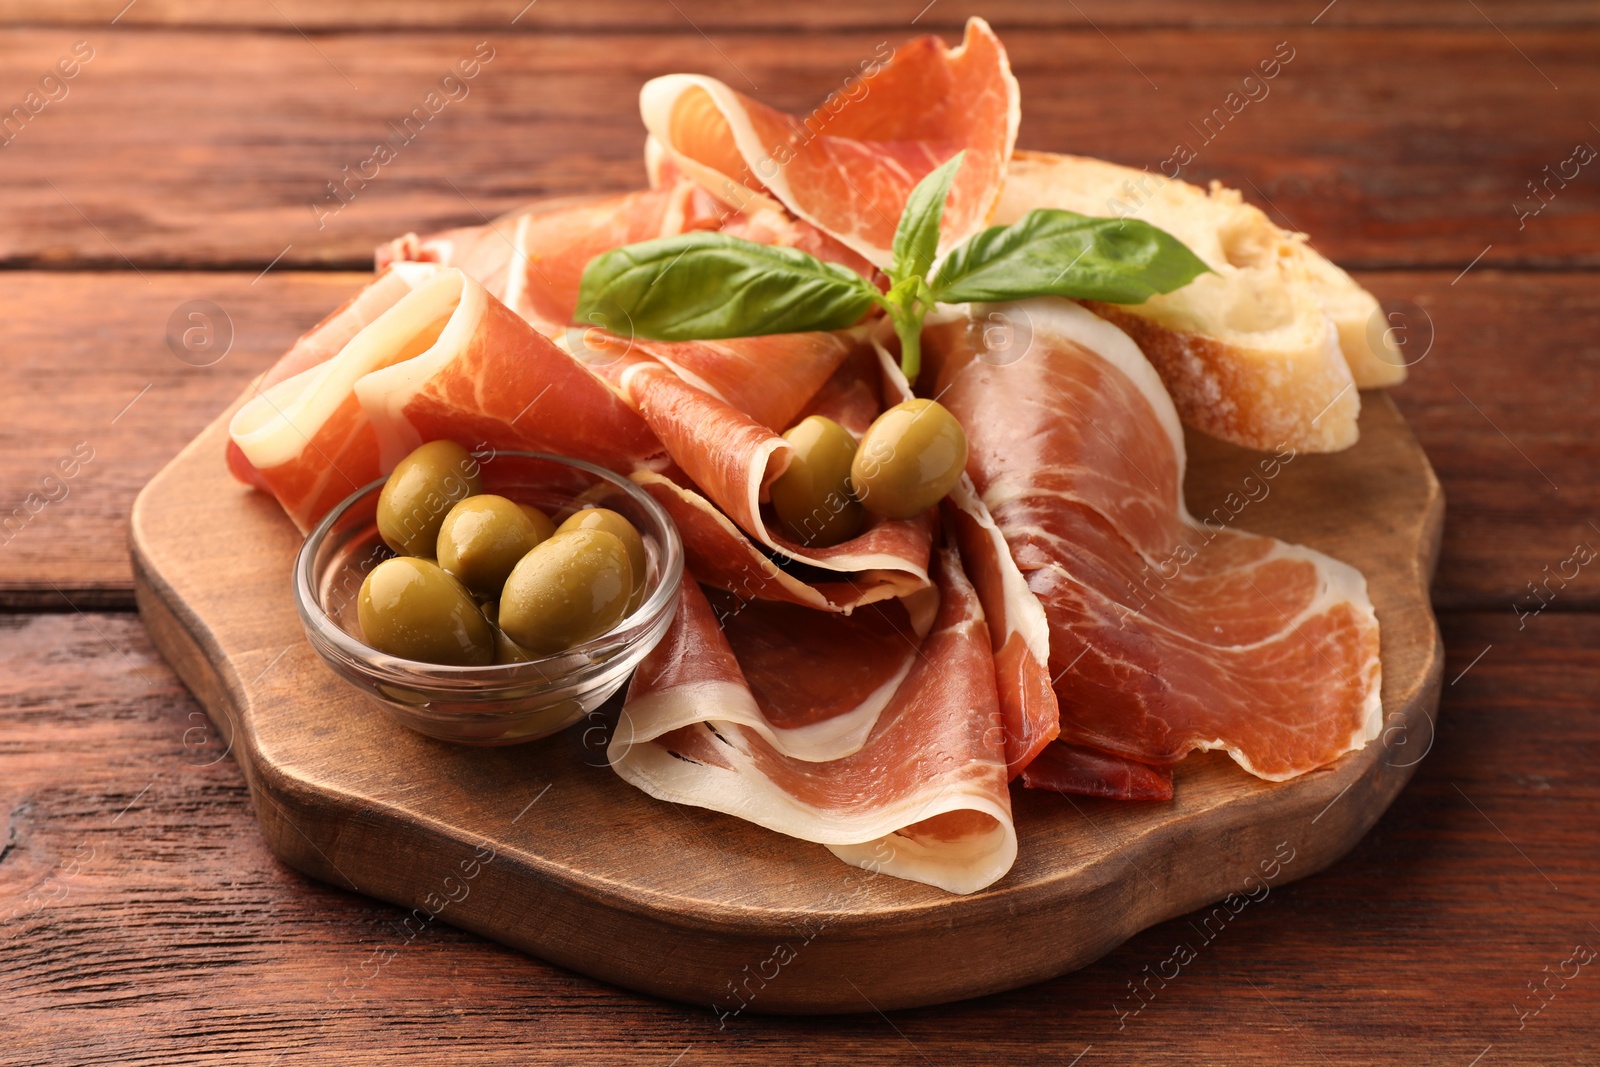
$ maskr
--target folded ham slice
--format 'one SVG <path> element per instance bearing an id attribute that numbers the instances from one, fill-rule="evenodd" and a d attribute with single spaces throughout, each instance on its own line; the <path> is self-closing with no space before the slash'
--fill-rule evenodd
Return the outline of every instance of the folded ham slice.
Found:
<path id="1" fill-rule="evenodd" d="M 513 231 L 502 220 L 490 224 L 455 227 L 422 237 L 412 231 L 376 247 L 374 255 L 374 268 L 381 273 L 390 268 L 411 264 L 439 267 L 451 266 L 462 270 L 494 294 L 505 293 L 507 273 L 512 251 L 511 236 Z"/>
<path id="2" fill-rule="evenodd" d="M 1174 794 L 1171 767 L 1150 765 L 1083 746 L 1058 741 L 1043 748 L 1022 773 L 1023 783 L 1029 788 L 1123 800 L 1171 800 Z"/>
<path id="3" fill-rule="evenodd" d="M 304 531 L 349 493 L 373 481 L 425 440 L 450 439 L 470 448 L 545 450 L 582 457 L 617 469 L 630 470 L 660 455 L 660 446 L 643 421 L 601 380 L 458 270 L 448 267 L 402 297 L 342 345 L 337 354 L 263 390 L 237 412 L 230 426 L 231 438 L 294 522 Z"/>
<path id="4" fill-rule="evenodd" d="M 653 168 L 666 159 L 729 206 L 742 211 L 754 204 L 779 204 L 880 267 L 890 264 L 893 234 L 910 191 L 921 178 L 962 149 L 968 151 L 945 208 L 941 240 L 946 249 L 986 225 L 996 205 L 1019 122 L 1019 93 L 1002 45 L 983 19 L 969 19 L 962 46 L 952 50 L 933 35 L 912 40 L 881 65 L 869 60 L 862 81 L 832 96 L 808 116 L 799 119 L 750 99 L 709 76 L 673 74 L 651 80 L 641 90 L 641 114 L 654 142 L 646 155 Z"/>
<path id="5" fill-rule="evenodd" d="M 916 662 L 940 600 L 931 585 L 903 598 L 865 607 L 848 616 L 819 614 L 816 610 L 778 601 L 748 600 L 717 589 L 697 586 L 685 601 L 690 612 L 676 632 L 681 642 L 710 642 L 697 652 L 685 646 L 688 655 L 706 654 L 714 661 L 725 654 L 710 634 L 714 625 L 740 673 L 717 681 L 708 673 L 702 703 L 676 699 L 652 721 L 651 729 L 663 733 L 704 722 L 710 708 L 716 708 L 717 722 L 735 723 L 760 735 L 777 753 L 806 762 L 826 762 L 858 752 Z"/>
<path id="6" fill-rule="evenodd" d="M 933 526 L 931 517 L 907 521 L 874 520 L 859 536 L 829 547 L 802 546 L 769 523 L 763 504 L 768 488 L 786 467 L 791 448 L 778 434 L 806 413 L 840 414 L 858 434 L 881 409 L 878 391 L 862 377 L 878 373 L 862 338 L 849 332 L 776 335 L 717 342 L 661 343 L 592 336 L 585 342 L 585 356 L 638 411 L 673 460 L 672 467 L 638 472 L 633 477 L 666 507 L 682 533 L 690 570 L 698 579 L 747 598 L 782 600 L 826 610 L 849 612 L 859 606 L 908 594 L 927 586 Z"/>
<path id="7" fill-rule="evenodd" d="M 992 637 L 1000 701 L 1006 729 L 1006 751 L 1009 774 L 1017 777 L 1060 733 L 1057 701 L 1052 682 L 1049 622 L 1043 607 L 1011 555 L 1005 536 L 974 489 L 971 477 L 965 474 L 944 505 L 950 530 L 981 598 Z"/>
<path id="8" fill-rule="evenodd" d="M 966 574 L 974 581 L 992 637 L 999 703 L 1002 713 L 1008 774 L 1014 778 L 1059 734 L 1059 720 L 1049 667 L 1049 624 L 1039 599 L 1030 591 L 999 528 L 974 489 L 970 475 L 964 474 L 941 507 L 948 539 L 958 546 Z M 873 334 L 874 356 L 886 399 L 895 404 L 913 398 L 914 390 L 901 371 L 897 355 L 889 349 L 899 346 L 888 323 L 880 321 Z M 859 437 L 866 427 L 844 423 Z M 850 405 L 850 400 L 841 396 L 834 403 Z"/>
<path id="9" fill-rule="evenodd" d="M 960 419 L 969 437 L 968 475 L 1048 621 L 1048 656 L 1064 740 L 1147 763 L 1171 764 L 1192 750 L 1225 749 L 1246 771 L 1280 781 L 1325 764 L 1375 738 L 1381 723 L 1378 625 L 1360 572 L 1321 553 L 1253 534 L 1195 522 L 1183 502 L 1184 445 L 1175 409 L 1148 361 L 1124 333 L 1070 301 L 1040 299 L 1009 306 L 1010 318 L 1027 323 L 1032 340 L 1025 354 L 989 351 L 979 316 L 937 324 L 926 332 L 927 388 Z M 1025 595 L 1017 588 L 990 590 L 986 600 L 1011 606 Z M 978 569 L 974 579 L 992 585 L 994 576 Z"/>
<path id="10" fill-rule="evenodd" d="M 933 529 L 928 521 L 878 523 L 847 544 L 809 551 L 767 531 L 759 497 L 786 460 L 788 446 L 775 434 L 821 400 L 859 432 L 877 411 L 877 392 L 853 376 L 864 372 L 859 343 L 847 335 L 818 334 L 755 338 L 719 343 L 617 345 L 626 355 L 601 369 L 634 385 L 626 400 L 575 358 L 524 322 L 459 269 L 401 263 L 296 347 L 279 368 L 307 367 L 262 389 L 234 418 L 231 443 L 254 484 L 273 493 L 302 531 L 423 441 L 450 438 L 469 448 L 546 450 L 577 456 L 632 475 L 666 506 L 680 527 L 692 574 L 746 599 L 774 599 L 840 613 L 926 588 Z M 398 279 L 411 270 L 431 278 L 415 290 Z M 793 560 L 775 561 L 774 552 L 787 552 Z"/>
<path id="11" fill-rule="evenodd" d="M 781 672 L 742 636 L 737 656 L 709 601 L 694 583 L 686 583 L 672 630 L 636 672 L 607 755 L 618 775 L 656 798 L 726 812 L 781 833 L 825 845 L 844 861 L 964 894 L 991 884 L 1010 870 L 1016 851 L 992 661 L 982 609 L 953 552 L 942 552 L 936 566 L 938 607 L 905 672 L 854 751 L 819 762 L 794 756 L 793 733 L 773 723 L 773 683 L 784 684 Z M 802 704 L 856 718 L 825 747 L 833 754 L 860 731 L 860 693 L 882 694 L 882 650 L 844 652 L 859 629 L 873 630 L 878 622 L 811 613 L 812 625 L 838 629 L 807 640 L 835 642 L 850 669 L 811 672 Z M 801 728 L 818 732 L 829 720 L 822 718 Z"/>
<path id="12" fill-rule="evenodd" d="M 411 232 L 378 248 L 375 258 L 379 270 L 393 263 L 413 262 L 459 267 L 548 337 L 562 336 L 573 323 L 583 271 L 594 256 L 622 246 L 696 230 L 717 230 L 758 243 L 794 247 L 870 276 L 873 267 L 838 241 L 776 208 L 755 203 L 742 212 L 726 207 L 669 165 L 661 170 L 654 188 L 605 198 L 573 198 L 535 204 L 485 225 L 452 229 L 423 238 Z M 603 310 L 596 321 L 576 325 L 627 333 L 627 322 L 612 320 Z"/>
<path id="13" fill-rule="evenodd" d="M 455 266 L 467 273 L 547 336 L 563 335 L 571 322 L 584 268 L 595 255 L 624 245 L 680 233 L 692 225 L 690 219 L 711 209 L 709 200 L 688 181 L 672 181 L 659 188 L 597 199 L 574 198 L 547 206 L 538 205 L 482 226 L 453 229 L 424 238 L 410 233 L 377 249 L 376 260 L 380 269 L 390 261 L 420 261 Z"/>
<path id="14" fill-rule="evenodd" d="M 665 471 L 639 470 L 631 477 L 666 509 L 681 534 L 688 571 L 698 580 L 746 600 L 775 600 L 830 612 L 849 613 L 862 606 L 908 596 L 929 585 L 926 566 L 933 540 L 933 525 L 927 521 L 905 524 L 884 523 L 851 541 L 814 552 L 828 553 L 834 569 L 800 565 L 776 555 L 746 534 L 696 488 L 684 473 L 669 466 Z M 854 565 L 862 560 L 888 560 L 886 566 L 861 569 Z M 860 559 L 852 559 L 848 553 L 860 553 Z"/>
<path id="15" fill-rule="evenodd" d="M 634 340 L 630 352 L 641 359 L 620 364 L 617 372 L 606 375 L 614 379 L 655 375 L 651 362 L 672 373 L 675 379 L 731 409 L 768 431 L 780 434 L 795 423 L 821 389 L 865 345 L 855 333 L 811 333 L 758 336 L 721 341 L 666 342 Z"/>
<path id="16" fill-rule="evenodd" d="M 253 385 L 258 395 L 279 383 L 333 358 L 363 329 L 415 288 L 432 277 L 437 268 L 429 263 L 398 263 L 390 267 L 385 265 L 374 280 L 306 333 Z M 227 449 L 227 462 L 231 472 L 239 480 L 265 491 L 271 491 L 268 482 L 250 462 L 236 442 L 230 440 Z"/>

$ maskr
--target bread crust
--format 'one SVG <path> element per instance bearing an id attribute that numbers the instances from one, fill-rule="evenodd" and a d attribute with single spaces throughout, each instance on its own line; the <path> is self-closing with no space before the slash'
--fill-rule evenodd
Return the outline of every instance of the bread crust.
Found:
<path id="1" fill-rule="evenodd" d="M 1089 301 L 1084 306 L 1129 334 L 1160 374 L 1184 423 L 1203 432 L 1242 446 L 1265 451 L 1332 452 L 1352 446 L 1358 438 L 1359 394 L 1347 374 L 1313 374 L 1297 365 L 1297 355 L 1246 350 L 1205 335 L 1174 330 L 1135 313 L 1129 306 Z M 1329 335 L 1330 358 L 1317 361 L 1325 368 L 1344 369 L 1337 360 L 1336 341 Z"/>
<path id="2" fill-rule="evenodd" d="M 1371 336 L 1387 345 L 1388 335 L 1368 328 L 1378 303 L 1343 272 L 1309 248 L 1302 235 L 1282 230 L 1235 191 L 1214 182 L 1208 190 L 1148 172 L 1080 157 L 1019 150 L 1014 156 L 996 222 L 1009 223 L 1036 207 L 1055 207 L 1090 215 L 1139 217 L 1183 239 L 1214 271 L 1175 293 L 1136 305 L 1085 304 L 1132 336 L 1159 372 L 1186 424 L 1244 447 L 1322 452 L 1347 448 L 1358 439 L 1359 387 L 1393 384 L 1405 375 L 1397 353 L 1372 351 Z"/>

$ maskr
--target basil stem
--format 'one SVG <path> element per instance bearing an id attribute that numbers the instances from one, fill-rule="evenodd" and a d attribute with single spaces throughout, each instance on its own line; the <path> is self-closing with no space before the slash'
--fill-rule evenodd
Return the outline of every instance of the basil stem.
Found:
<path id="1" fill-rule="evenodd" d="M 892 262 L 887 272 L 892 288 L 877 301 L 889 316 L 901 343 L 901 370 L 909 382 L 914 382 L 920 370 L 920 331 L 927 311 L 934 302 L 925 278 L 937 257 L 944 208 L 952 183 L 966 155 L 964 149 L 926 175 L 913 187 L 897 225 L 892 252 Z"/>

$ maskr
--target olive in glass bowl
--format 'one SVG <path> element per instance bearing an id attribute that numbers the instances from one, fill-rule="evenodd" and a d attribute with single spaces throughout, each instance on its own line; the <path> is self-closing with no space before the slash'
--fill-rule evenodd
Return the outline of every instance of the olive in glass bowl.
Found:
<path id="1" fill-rule="evenodd" d="M 378 505 L 385 481 L 375 482 L 342 501 L 308 536 L 295 563 L 294 594 L 307 639 L 330 667 L 407 726 L 439 739 L 474 745 L 502 745 L 534 740 L 564 729 L 615 693 L 664 635 L 675 613 L 684 566 L 682 545 L 671 519 L 657 502 L 627 478 L 586 462 L 544 453 L 501 452 L 479 459 L 482 492 L 532 507 L 558 523 L 586 509 L 603 508 L 622 516 L 637 532 L 646 558 L 637 599 L 613 627 L 561 650 L 544 654 L 507 645 L 498 629 L 490 628 L 491 663 L 434 663 L 379 651 L 362 638 L 360 591 L 381 564 L 413 557 L 395 557 L 378 531 Z M 429 576 L 427 591 L 452 612 L 459 606 L 424 567 L 406 565 Z M 474 645 L 483 636 L 464 609 L 459 613 L 464 641 Z M 444 569 L 423 560 L 453 582 Z M 484 658 L 469 652 L 471 662 Z"/>

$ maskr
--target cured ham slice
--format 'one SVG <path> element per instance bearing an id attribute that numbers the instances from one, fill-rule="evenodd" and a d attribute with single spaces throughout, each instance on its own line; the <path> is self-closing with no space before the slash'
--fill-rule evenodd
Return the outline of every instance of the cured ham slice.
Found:
<path id="1" fill-rule="evenodd" d="M 1014 778 L 1059 734 L 1059 721 L 1049 666 L 1049 624 L 1042 606 L 1014 561 L 1003 534 L 974 489 L 970 475 L 963 475 L 942 506 L 949 535 L 959 547 L 966 573 L 974 580 L 990 630 L 1004 727 L 1008 774 Z M 885 394 L 899 402 L 912 398 L 913 389 L 900 370 L 898 359 L 885 345 L 897 345 L 887 323 L 880 323 L 874 338 L 874 349 Z M 965 315 L 955 321 L 966 323 Z"/>
<path id="2" fill-rule="evenodd" d="M 453 229 L 427 237 L 409 234 L 378 248 L 375 259 L 380 270 L 392 263 L 413 262 L 459 267 L 548 337 L 560 337 L 572 326 L 584 269 L 594 256 L 625 245 L 696 230 L 718 230 L 759 243 L 794 247 L 870 276 L 873 267 L 840 242 L 778 209 L 755 204 L 745 211 L 731 210 L 668 165 L 654 188 L 600 199 L 573 198 L 556 204 L 537 205 L 486 225 Z M 610 321 L 602 310 L 597 322 L 581 324 L 626 333 L 626 322 Z"/>
<path id="3" fill-rule="evenodd" d="M 812 399 L 856 351 L 864 347 L 853 335 L 832 333 L 809 333 L 760 336 L 721 341 L 666 342 L 634 340 L 633 350 L 654 360 L 688 385 L 722 403 L 770 431 L 780 434 L 794 424 Z M 641 365 L 635 373 L 648 373 Z"/>
<path id="4" fill-rule="evenodd" d="M 1050 665 L 1063 740 L 1146 763 L 1171 764 L 1192 750 L 1225 749 L 1243 768 L 1262 778 L 1284 780 L 1327 763 L 1373 739 L 1380 728 L 1378 626 L 1360 572 L 1321 553 L 1252 534 L 1194 522 L 1183 502 L 1184 445 L 1175 409 L 1151 366 L 1123 332 L 1070 302 L 1042 299 L 1010 306 L 1031 327 L 1032 343 L 1022 358 L 988 353 L 977 322 L 947 322 L 926 331 L 930 388 L 961 421 L 969 437 L 968 475 L 1048 621 Z"/>
<path id="5" fill-rule="evenodd" d="M 704 590 L 691 581 L 668 641 L 676 643 L 679 655 L 707 660 L 698 688 L 678 691 L 679 698 L 661 705 L 649 728 L 659 734 L 702 723 L 713 708 L 718 725 L 734 723 L 758 735 L 778 753 L 803 762 L 822 763 L 860 751 L 878 719 L 914 667 L 940 599 L 930 585 L 907 598 L 868 606 L 848 616 L 822 615 L 808 608 L 772 601 L 749 601 L 719 590 Z"/>
<path id="6" fill-rule="evenodd" d="M 811 224 L 795 219 L 782 210 L 752 204 L 743 211 L 731 212 L 718 204 L 716 210 L 716 229 L 729 235 L 762 244 L 796 248 L 826 262 L 839 264 L 871 280 L 878 274 L 874 265 L 852 249 Z M 706 228 L 706 216 L 701 216 L 693 228 Z"/>
<path id="7" fill-rule="evenodd" d="M 374 280 L 301 337 L 253 386 L 258 394 L 287 379 L 333 358 L 365 327 L 419 285 L 431 278 L 436 269 L 432 264 L 403 263 L 383 268 Z M 230 439 L 226 454 L 231 473 L 241 481 L 265 491 L 271 487 L 245 456 L 237 443 Z"/>
<path id="8" fill-rule="evenodd" d="M 792 449 L 772 428 L 684 377 L 639 349 L 617 364 L 613 378 L 623 396 L 641 413 L 677 464 L 736 524 L 758 538 L 766 533 L 760 514 L 760 500 L 773 480 L 786 468 Z M 840 343 L 836 358 L 842 358 L 844 348 Z"/>
<path id="9" fill-rule="evenodd" d="M 626 471 L 660 454 L 660 446 L 642 420 L 608 386 L 457 269 L 442 269 L 359 331 L 333 357 L 270 386 L 241 408 L 230 425 L 231 438 L 302 531 L 354 490 L 376 479 L 421 442 L 448 438 L 471 448 L 546 450 L 579 456 Z"/>
<path id="10" fill-rule="evenodd" d="M 579 457 L 612 469 L 627 470 L 660 455 L 660 446 L 641 419 L 600 379 L 460 272 L 450 271 L 430 285 L 432 297 L 449 310 L 445 329 L 437 343 L 413 359 L 395 362 L 357 382 L 356 391 L 380 434 L 386 469 L 422 442 L 449 437 L 465 444 L 485 443 L 494 448 L 550 451 Z M 422 289 L 413 298 L 421 306 Z"/>
<path id="11" fill-rule="evenodd" d="M 970 476 L 963 476 L 944 508 L 968 572 L 980 595 L 991 632 L 1000 700 L 1006 731 L 1006 753 L 1009 774 L 1017 777 L 1058 736 L 1060 729 L 1057 700 L 1052 683 L 1049 622 L 1043 607 L 1014 560 L 1002 532 L 975 491 Z"/>
<path id="12" fill-rule="evenodd" d="M 682 533 L 691 572 L 701 580 L 748 597 L 780 599 L 838 612 L 926 587 L 933 531 L 931 519 L 874 522 L 852 540 L 828 547 L 801 546 L 769 525 L 762 505 L 767 488 L 786 466 L 791 447 L 775 432 L 792 423 L 827 386 L 855 408 L 849 417 L 858 423 L 868 395 L 877 414 L 877 393 L 858 381 L 854 389 L 834 378 L 843 368 L 858 374 L 872 365 L 850 359 L 864 347 L 850 334 L 793 334 L 709 343 L 672 344 L 598 339 L 586 344 L 587 356 L 643 417 L 674 462 L 674 470 L 638 472 L 634 477 L 669 510 Z M 772 553 L 780 554 L 785 564 L 773 562 Z M 811 573 L 795 574 L 796 563 Z"/>
<path id="13" fill-rule="evenodd" d="M 500 221 L 486 224 L 453 228 L 421 237 L 413 231 L 379 246 L 374 253 L 374 268 L 381 273 L 393 266 L 411 263 L 436 267 L 457 267 L 495 294 L 504 294 L 512 249 L 511 238 L 513 230 Z"/>
<path id="14" fill-rule="evenodd" d="M 517 220 L 505 302 L 547 336 L 558 336 L 572 323 L 584 270 L 594 256 L 621 246 L 680 233 L 688 227 L 696 192 L 687 182 L 677 182 L 669 187 L 638 192 L 554 213 L 528 213 Z M 620 330 L 623 324 L 603 321 L 586 325 Z"/>
<path id="15" fill-rule="evenodd" d="M 859 439 L 884 408 L 879 387 L 875 385 L 880 376 L 880 361 L 875 349 L 860 346 L 836 369 L 834 373 L 812 397 L 795 421 L 811 415 L 819 415 L 832 419 Z"/>
<path id="16" fill-rule="evenodd" d="M 686 475 L 668 468 L 665 472 L 638 470 L 631 477 L 665 507 L 681 534 L 689 573 L 699 580 L 745 600 L 778 600 L 823 611 L 849 613 L 860 607 L 913 594 L 928 585 L 925 566 L 932 544 L 932 526 L 925 522 L 897 528 L 879 539 L 889 544 L 869 554 L 893 558 L 894 567 L 833 571 L 775 562 L 776 555 L 754 542 L 692 485 Z"/>
<path id="17" fill-rule="evenodd" d="M 1018 125 L 1020 96 L 1003 47 L 985 21 L 969 19 L 961 47 L 951 49 L 933 35 L 911 41 L 882 63 L 868 62 L 859 89 L 833 95 L 804 119 L 774 110 L 706 76 L 677 74 L 652 79 L 641 90 L 641 114 L 654 142 L 649 159 L 665 158 L 723 202 L 743 212 L 751 204 L 779 204 L 880 267 L 890 264 L 893 234 L 911 189 L 926 174 L 964 148 L 967 153 L 945 208 L 941 241 L 946 249 L 986 225 L 996 205 Z"/>
<path id="18" fill-rule="evenodd" d="M 916 655 L 857 750 L 821 763 L 799 759 L 773 744 L 775 732 L 709 602 L 693 583 L 687 583 L 672 630 L 636 673 L 607 756 L 620 776 L 656 798 L 727 812 L 781 833 L 825 845 L 844 861 L 964 894 L 990 885 L 1009 870 L 1016 852 L 989 641 L 981 608 L 953 552 L 943 552 L 936 567 L 938 608 Z M 808 681 L 807 700 L 825 707 L 856 702 L 822 698 L 829 683 L 855 694 L 874 680 L 831 670 Z M 815 616 L 834 626 L 856 626 L 855 619 Z"/>
<path id="19" fill-rule="evenodd" d="M 1030 788 L 1123 800 L 1171 800 L 1174 794 L 1171 767 L 1153 766 L 1078 745 L 1058 742 L 1043 749 L 1022 774 L 1023 783 Z"/>
<path id="20" fill-rule="evenodd" d="M 845 617 L 819 617 L 813 610 L 779 602 L 746 600 L 716 591 L 707 596 L 761 715 L 745 725 L 761 733 L 785 754 L 817 763 L 859 751 L 880 714 L 911 671 L 938 604 L 938 595 L 930 586 L 901 599 L 872 605 Z"/>
<path id="21" fill-rule="evenodd" d="M 586 201 L 568 202 L 548 210 L 534 209 L 482 226 L 450 230 L 423 239 L 412 233 L 379 248 L 376 257 L 379 266 L 395 260 L 414 260 L 455 266 L 467 273 L 547 336 L 556 337 L 566 332 L 575 309 L 583 270 L 595 255 L 624 245 L 683 232 L 692 215 L 710 210 L 706 200 L 690 183 L 676 180 L 660 188 Z"/>

